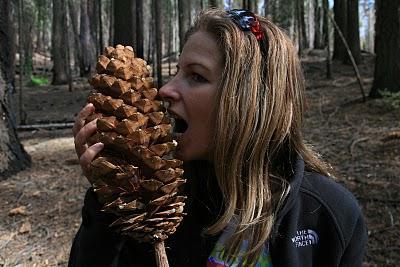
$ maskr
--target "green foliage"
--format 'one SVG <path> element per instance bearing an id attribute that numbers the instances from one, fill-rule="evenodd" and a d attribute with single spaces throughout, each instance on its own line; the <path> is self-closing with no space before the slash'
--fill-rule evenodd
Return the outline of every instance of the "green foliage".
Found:
<path id="1" fill-rule="evenodd" d="M 382 95 L 384 102 L 396 109 L 400 108 L 400 91 L 396 92 L 392 92 L 386 89 L 382 90 L 378 90 L 381 95 Z"/>
<path id="2" fill-rule="evenodd" d="M 37 77 L 31 76 L 31 79 L 29 83 L 29 86 L 38 86 L 45 85 L 49 84 L 49 80 L 46 78 L 41 77 Z"/>

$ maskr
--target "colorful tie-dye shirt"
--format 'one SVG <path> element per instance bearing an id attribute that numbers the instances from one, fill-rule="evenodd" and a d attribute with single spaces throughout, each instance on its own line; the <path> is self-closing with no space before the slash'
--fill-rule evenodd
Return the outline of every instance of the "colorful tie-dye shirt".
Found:
<path id="1" fill-rule="evenodd" d="M 226 241 L 231 234 L 232 234 L 235 227 L 235 224 L 231 221 L 225 231 L 221 235 L 216 244 L 207 261 L 207 267 L 231 267 L 246 266 L 246 264 L 242 262 L 242 258 L 241 256 L 245 250 L 246 251 L 248 243 L 245 240 L 241 246 L 239 254 L 236 258 L 231 264 L 227 263 L 222 260 Z M 267 244 L 263 250 L 257 262 L 254 266 L 257 267 L 272 267 L 271 259 L 269 253 Z"/>

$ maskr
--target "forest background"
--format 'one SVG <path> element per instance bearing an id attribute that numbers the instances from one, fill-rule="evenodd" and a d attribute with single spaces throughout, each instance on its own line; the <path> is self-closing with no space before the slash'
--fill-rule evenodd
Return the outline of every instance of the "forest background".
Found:
<path id="1" fill-rule="evenodd" d="M 400 81 L 400 0 L 390 0 L 213 0 L 0 0 L 0 152 L 0 266 L 66 266 L 72 239 L 80 223 L 80 212 L 84 193 L 88 185 L 82 174 L 75 154 L 71 129 L 74 117 L 83 106 L 91 89 L 87 80 L 94 71 L 97 57 L 107 45 L 123 44 L 133 46 L 138 56 L 144 58 L 152 68 L 159 86 L 165 83 L 176 71 L 175 67 L 185 33 L 199 11 L 208 7 L 231 8 L 246 8 L 267 17 L 284 29 L 296 45 L 306 75 L 308 104 L 305 133 L 307 139 L 333 167 L 340 182 L 356 196 L 366 217 L 369 238 L 364 266 L 397 266 L 400 261 Z"/>

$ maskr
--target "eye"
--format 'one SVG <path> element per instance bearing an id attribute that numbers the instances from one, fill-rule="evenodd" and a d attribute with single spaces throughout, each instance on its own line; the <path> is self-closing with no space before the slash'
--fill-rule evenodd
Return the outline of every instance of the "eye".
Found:
<path id="1" fill-rule="evenodd" d="M 193 73 L 192 75 L 191 73 L 190 79 L 191 77 L 192 81 L 199 83 L 205 83 L 209 81 L 201 75 L 197 73 Z"/>

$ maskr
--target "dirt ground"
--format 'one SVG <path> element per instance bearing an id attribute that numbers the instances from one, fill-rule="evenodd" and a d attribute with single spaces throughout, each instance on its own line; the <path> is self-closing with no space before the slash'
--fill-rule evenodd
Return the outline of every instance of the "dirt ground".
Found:
<path id="1" fill-rule="evenodd" d="M 400 259 L 400 139 L 388 140 L 387 136 L 393 130 L 400 129 L 400 109 L 395 110 L 381 99 L 369 100 L 365 103 L 360 102 L 361 93 L 351 67 L 335 63 L 333 67 L 334 78 L 330 80 L 325 79 L 325 64 L 318 51 L 313 51 L 303 60 L 306 73 L 309 108 L 306 118 L 305 136 L 333 167 L 340 182 L 350 189 L 359 201 L 366 218 L 369 238 L 365 260 L 365 266 L 398 266 Z M 70 129 L 55 130 L 44 130 L 19 131 L 20 138 L 25 148 L 32 158 L 32 167 L 0 182 L 0 267 L 11 266 L 66 266 L 72 239 L 80 223 L 80 211 L 85 190 L 89 185 L 81 174 L 73 147 L 73 139 Z M 50 86 L 30 87 L 24 89 L 24 101 L 27 124 L 72 121 L 74 116 L 84 104 L 89 90 L 83 79 L 74 81 L 74 92 L 68 92 L 67 86 Z M 373 57 L 366 55 L 360 69 L 367 94 L 372 84 L 373 64 Z"/>

